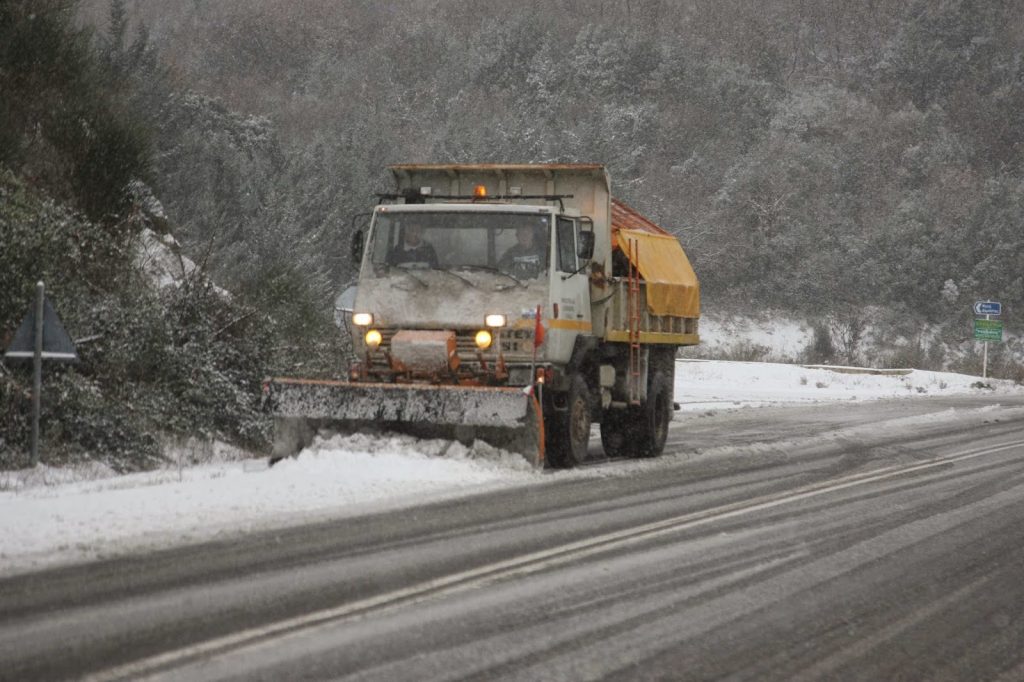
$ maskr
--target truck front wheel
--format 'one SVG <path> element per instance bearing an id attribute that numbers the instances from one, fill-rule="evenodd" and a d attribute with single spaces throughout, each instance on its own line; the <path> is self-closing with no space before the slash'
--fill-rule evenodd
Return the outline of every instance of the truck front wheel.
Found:
<path id="1" fill-rule="evenodd" d="M 582 463 L 586 457 L 590 433 L 590 399 L 588 387 L 584 379 L 578 375 L 573 377 L 566 398 L 566 411 L 554 412 L 550 421 L 549 441 L 547 447 L 548 458 L 552 465 L 558 467 L 570 468 Z"/>

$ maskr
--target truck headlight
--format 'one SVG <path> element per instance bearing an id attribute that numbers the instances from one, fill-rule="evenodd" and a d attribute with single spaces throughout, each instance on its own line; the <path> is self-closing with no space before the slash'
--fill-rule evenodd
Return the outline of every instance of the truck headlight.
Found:
<path id="1" fill-rule="evenodd" d="M 370 313 L 360 312 L 353 314 L 352 319 L 353 324 L 357 326 L 363 327 L 371 325 L 373 322 L 373 315 Z"/>
<path id="2" fill-rule="evenodd" d="M 481 330 L 476 333 L 475 340 L 477 347 L 481 350 L 485 350 L 491 346 L 493 338 L 490 332 L 486 330 Z"/>
<path id="3" fill-rule="evenodd" d="M 367 346 L 372 350 L 376 350 L 382 342 L 382 336 L 380 332 L 374 329 L 375 330 L 369 330 L 365 335 L 364 339 Z"/>
<path id="4" fill-rule="evenodd" d="M 485 326 L 492 328 L 500 328 L 505 326 L 507 322 L 507 317 L 503 314 L 489 314 L 485 316 Z"/>

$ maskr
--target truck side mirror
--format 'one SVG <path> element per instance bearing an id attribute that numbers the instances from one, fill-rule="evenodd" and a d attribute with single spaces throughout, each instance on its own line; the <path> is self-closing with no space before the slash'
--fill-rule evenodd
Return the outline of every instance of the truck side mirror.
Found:
<path id="1" fill-rule="evenodd" d="M 355 301 L 357 293 L 357 286 L 354 284 L 349 284 L 343 292 L 336 297 L 334 304 L 334 320 L 335 324 L 339 329 L 343 329 L 349 332 L 349 320 L 355 306 Z"/>
<path id="2" fill-rule="evenodd" d="M 590 260 L 593 256 L 595 243 L 594 232 L 580 232 L 578 236 L 577 253 L 578 257 L 584 260 Z"/>
<path id="3" fill-rule="evenodd" d="M 353 283 L 347 286 L 341 294 L 339 294 L 335 300 L 335 306 L 336 310 L 347 313 L 353 312 L 358 289 L 357 285 Z"/>
<path id="4" fill-rule="evenodd" d="M 353 235 L 351 245 L 351 256 L 353 263 L 357 266 L 361 264 L 363 254 L 364 242 L 364 234 L 361 230 L 355 232 Z"/>

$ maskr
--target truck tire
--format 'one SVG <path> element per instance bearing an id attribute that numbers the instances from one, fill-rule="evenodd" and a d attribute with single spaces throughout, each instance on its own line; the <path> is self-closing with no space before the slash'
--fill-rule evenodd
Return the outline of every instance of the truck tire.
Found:
<path id="1" fill-rule="evenodd" d="M 657 373 L 651 377 L 646 402 L 641 406 L 638 432 L 635 441 L 635 457 L 649 458 L 661 456 L 667 439 L 668 427 L 673 415 L 673 374 Z"/>
<path id="2" fill-rule="evenodd" d="M 553 466 L 563 468 L 572 468 L 582 463 L 586 458 L 590 433 L 590 399 L 589 390 L 584 379 L 577 374 L 572 380 L 566 396 L 566 411 L 554 412 L 550 421 L 549 440 L 546 448 L 549 461 Z"/>
<path id="3" fill-rule="evenodd" d="M 637 417 L 637 411 L 634 407 L 624 409 L 610 409 L 605 411 L 600 426 L 601 443 L 605 454 L 609 458 L 632 457 L 637 435 L 635 425 Z"/>

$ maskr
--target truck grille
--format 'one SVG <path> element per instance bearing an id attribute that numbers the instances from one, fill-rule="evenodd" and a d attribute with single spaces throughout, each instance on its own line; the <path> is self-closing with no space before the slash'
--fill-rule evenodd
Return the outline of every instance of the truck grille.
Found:
<path id="1" fill-rule="evenodd" d="M 503 353 L 508 361 L 509 356 L 521 357 L 532 355 L 532 330 L 524 329 L 502 329 L 500 336 L 500 342 Z M 461 363 L 470 364 L 478 362 L 478 351 L 475 341 L 475 335 L 479 329 L 461 329 L 456 331 L 456 348 Z M 398 329 L 390 329 L 378 328 L 382 336 L 382 342 L 378 350 L 370 354 L 371 363 L 372 367 L 387 368 L 385 353 L 391 353 L 391 342 Z M 482 353 L 483 359 L 489 363 L 497 361 L 497 343 Z"/>

